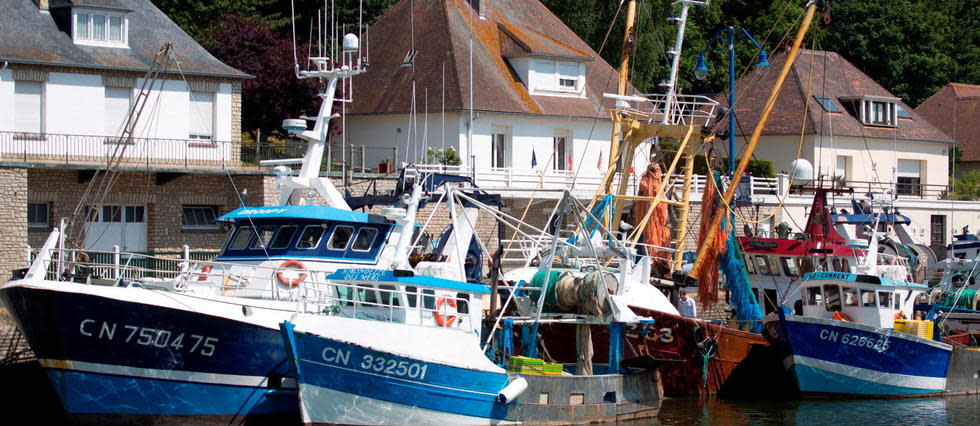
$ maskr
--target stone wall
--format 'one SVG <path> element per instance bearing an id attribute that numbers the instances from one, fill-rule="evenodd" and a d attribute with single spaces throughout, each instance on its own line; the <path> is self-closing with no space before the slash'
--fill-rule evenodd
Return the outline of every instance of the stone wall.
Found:
<path id="1" fill-rule="evenodd" d="M 179 250 L 184 243 L 196 250 L 215 250 L 222 245 L 227 235 L 224 230 L 182 230 L 182 205 L 214 205 L 218 207 L 218 214 L 223 214 L 241 206 L 239 195 L 244 189 L 248 190 L 246 205 L 263 205 L 270 197 L 266 192 L 273 188 L 271 175 L 186 174 L 158 186 L 156 174 L 147 172 L 122 172 L 106 194 L 102 204 L 146 205 L 147 235 L 147 248 L 151 251 Z M 80 171 L 57 169 L 30 169 L 27 175 L 29 201 L 33 203 L 49 203 L 50 226 L 56 226 L 61 217 L 71 217 L 89 183 L 79 181 Z M 49 229 L 33 229 L 29 231 L 31 247 L 39 247 L 47 236 Z M 92 180 L 98 185 L 103 179 L 97 177 Z"/>
<path id="2" fill-rule="evenodd" d="M 27 245 L 28 241 L 27 222 L 28 172 L 27 168 L 0 168 L 0 203 L 3 207 L 0 211 L 0 233 L 3 237 L 0 246 L 0 284 L 4 283 L 9 279 L 11 270 L 27 267 Z"/>

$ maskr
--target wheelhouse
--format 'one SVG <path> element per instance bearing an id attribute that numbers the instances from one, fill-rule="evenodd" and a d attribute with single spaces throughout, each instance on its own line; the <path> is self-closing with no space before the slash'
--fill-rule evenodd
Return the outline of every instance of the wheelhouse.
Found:
<path id="1" fill-rule="evenodd" d="M 317 259 L 372 262 L 377 259 L 386 242 L 394 224 L 384 217 L 356 212 L 350 212 L 324 206 L 288 206 L 272 208 L 240 208 L 218 219 L 228 222 L 234 226 L 217 261 L 281 258 L 298 259 Z"/>
<path id="2" fill-rule="evenodd" d="M 896 317 L 912 318 L 913 308 L 918 296 L 928 289 L 923 285 L 891 280 L 885 277 L 839 272 L 817 272 L 804 275 L 804 284 L 802 288 L 803 315 L 809 317 L 841 319 L 876 327 L 893 328 Z"/>

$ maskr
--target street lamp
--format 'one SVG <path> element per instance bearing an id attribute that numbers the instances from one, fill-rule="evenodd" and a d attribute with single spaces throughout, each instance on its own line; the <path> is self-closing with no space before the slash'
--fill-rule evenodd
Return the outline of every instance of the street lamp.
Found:
<path id="1" fill-rule="evenodd" d="M 735 161 L 736 154 L 735 141 L 735 110 L 734 106 L 735 100 L 735 51 L 738 37 L 750 41 L 751 47 L 760 51 L 755 67 L 769 67 L 768 56 L 764 48 L 743 28 L 728 27 L 727 29 L 718 31 L 713 35 L 699 55 L 694 71 L 695 79 L 704 80 L 710 70 L 706 63 L 705 55 L 719 39 L 725 42 L 728 53 L 729 76 L 728 81 L 729 90 L 728 103 L 728 114 L 729 174 L 734 174 L 736 166 Z M 730 220 L 734 230 L 734 214 Z M 731 184 L 738 185 L 737 181 Z"/>

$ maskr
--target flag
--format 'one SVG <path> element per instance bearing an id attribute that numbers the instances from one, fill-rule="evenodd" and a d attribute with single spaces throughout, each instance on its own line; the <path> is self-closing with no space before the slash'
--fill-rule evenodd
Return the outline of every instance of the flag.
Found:
<path id="1" fill-rule="evenodd" d="M 568 170 L 572 170 L 574 169 L 573 164 L 573 159 L 572 154 L 568 154 L 567 157 Z"/>
<path id="2" fill-rule="evenodd" d="M 534 168 L 537 166 L 536 154 L 534 149 L 532 146 L 532 148 L 531 167 Z"/>
<path id="3" fill-rule="evenodd" d="M 603 154 L 601 150 L 598 158 L 597 165 L 597 169 L 600 169 L 600 171 L 603 167 Z"/>

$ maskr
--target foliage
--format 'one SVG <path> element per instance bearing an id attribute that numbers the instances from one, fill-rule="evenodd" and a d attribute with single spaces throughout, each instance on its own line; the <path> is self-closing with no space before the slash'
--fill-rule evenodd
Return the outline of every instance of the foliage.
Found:
<path id="1" fill-rule="evenodd" d="M 290 40 L 280 37 L 269 24 L 251 20 L 243 15 L 233 13 L 225 15 L 211 27 L 204 30 L 205 42 L 204 47 L 227 64 L 256 77 L 243 81 L 242 108 L 243 128 L 250 129 L 258 128 L 267 134 L 279 128 L 283 118 L 297 116 L 305 111 L 312 114 L 316 111 L 316 81 L 296 79 L 293 70 L 292 44 Z"/>
<path id="2" fill-rule="evenodd" d="M 426 154 L 426 164 L 458 165 L 461 164 L 461 160 L 455 148 L 451 146 L 451 147 L 445 150 L 441 149 L 433 150 L 433 148 L 429 147 Z"/>
<path id="3" fill-rule="evenodd" d="M 980 170 L 970 170 L 954 180 L 955 184 L 952 195 L 950 198 L 956 200 L 976 200 L 980 199 Z"/>

